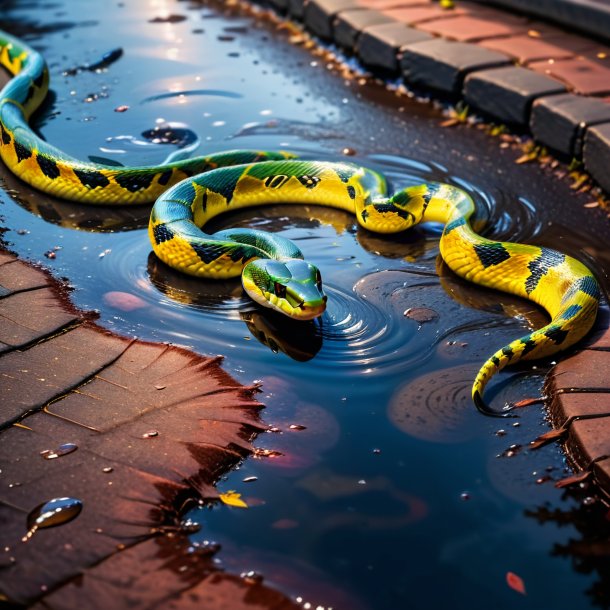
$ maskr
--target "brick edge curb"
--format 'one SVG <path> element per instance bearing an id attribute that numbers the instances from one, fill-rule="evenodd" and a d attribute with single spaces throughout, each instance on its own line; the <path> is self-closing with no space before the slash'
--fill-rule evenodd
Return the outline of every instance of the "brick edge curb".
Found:
<path id="1" fill-rule="evenodd" d="M 380 76 L 400 76 L 406 84 L 456 102 L 460 100 L 484 117 L 530 133 L 535 141 L 567 160 L 576 159 L 606 193 L 610 194 L 610 105 L 610 66 L 598 65 L 578 53 L 588 45 L 597 45 L 599 56 L 610 57 L 610 48 L 567 33 L 558 39 L 557 29 L 541 21 L 533 21 L 489 7 L 487 1 L 480 6 L 458 1 L 455 11 L 444 11 L 429 0 L 247 0 L 268 5 L 292 19 L 301 21 L 309 32 L 353 54 L 368 69 Z M 547 46 L 557 53 L 563 64 L 523 58 L 505 48 L 520 32 L 520 40 L 535 32 L 534 38 L 521 42 Z M 448 21 L 457 26 L 459 19 L 471 24 L 484 23 L 490 33 L 477 39 L 473 33 L 461 39 L 445 32 Z M 588 70 L 590 74 L 586 83 L 578 80 Z M 565 132 L 564 137 L 557 137 L 558 124 Z M 570 74 L 575 75 L 572 83 L 566 81 Z M 539 28 L 545 35 L 539 40 Z"/>

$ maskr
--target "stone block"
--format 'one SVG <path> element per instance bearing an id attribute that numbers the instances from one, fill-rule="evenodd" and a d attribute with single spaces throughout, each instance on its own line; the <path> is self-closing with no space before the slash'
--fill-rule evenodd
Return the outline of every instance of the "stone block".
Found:
<path id="1" fill-rule="evenodd" d="M 594 126 L 586 131 L 583 149 L 583 157 L 585 168 L 590 175 L 595 179 L 606 192 L 610 194 L 610 172 L 608 171 L 610 167 L 610 124 L 606 123 Z"/>
<path id="2" fill-rule="evenodd" d="M 510 64 L 510 60 L 505 55 L 484 49 L 472 44 L 448 41 L 440 39 L 434 39 L 409 45 L 403 49 L 402 57 L 400 62 L 403 76 L 408 83 L 455 95 L 460 93 L 464 77 L 469 73 L 476 70 Z"/>
<path id="3" fill-rule="evenodd" d="M 566 155 L 581 158 L 584 134 L 589 126 L 610 121 L 610 105 L 598 99 L 580 96 L 568 93 L 540 98 L 533 102 L 530 120 L 530 128 L 536 140 L 549 147 Z"/>
<path id="4" fill-rule="evenodd" d="M 289 15 L 293 18 L 303 20 L 304 15 L 305 0 L 287 0 L 287 7 Z"/>
<path id="5" fill-rule="evenodd" d="M 356 45 L 358 39 L 363 30 L 369 27 L 382 24 L 393 23 L 395 20 L 379 11 L 373 10 L 356 10 L 341 11 L 336 17 L 334 25 L 334 38 L 335 42 L 344 48 L 353 51 Z"/>
<path id="6" fill-rule="evenodd" d="M 566 86 L 553 79 L 520 67 L 503 67 L 478 72 L 469 75 L 465 78 L 463 91 L 466 102 L 473 107 L 505 123 L 525 126 L 529 124 L 529 117 L 532 103 L 536 99 L 543 96 L 562 93 L 566 92 Z"/>
<path id="7" fill-rule="evenodd" d="M 432 39 L 431 35 L 400 23 L 395 22 L 370 27 L 363 31 L 356 46 L 356 52 L 363 63 L 370 67 L 384 70 L 391 73 L 397 73 L 399 69 L 398 54 L 402 48 L 413 43 Z"/>
<path id="8" fill-rule="evenodd" d="M 303 18 L 306 26 L 315 34 L 324 39 L 329 40 L 333 38 L 333 25 L 336 15 L 342 11 L 359 8 L 357 0 L 310 0 L 305 4 Z"/>

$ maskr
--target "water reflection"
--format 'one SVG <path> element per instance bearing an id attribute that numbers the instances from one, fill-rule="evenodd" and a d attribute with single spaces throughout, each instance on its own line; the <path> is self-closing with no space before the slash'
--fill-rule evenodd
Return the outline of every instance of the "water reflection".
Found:
<path id="1" fill-rule="evenodd" d="M 517 599 L 524 608 L 585 607 L 579 565 L 606 575 L 605 559 L 575 559 L 576 571 L 555 556 L 577 557 L 580 525 L 570 522 L 570 503 L 550 486 L 538 485 L 532 471 L 554 474 L 564 468 L 561 454 L 551 445 L 535 455 L 525 450 L 509 459 L 495 458 L 512 445 L 523 445 L 546 429 L 540 410 L 524 411 L 515 428 L 505 422 L 505 436 L 496 436 L 498 422 L 481 421 L 470 407 L 466 390 L 480 361 L 539 320 L 533 306 L 463 283 L 438 264 L 438 227 L 421 227 L 402 236 L 380 237 L 358 228 L 352 215 L 313 206 L 249 211 L 220 219 L 210 230 L 244 225 L 277 231 L 295 242 L 321 270 L 331 299 L 325 317 L 296 334 L 291 325 L 246 301 L 239 282 L 202 282 L 168 270 L 152 255 L 145 231 L 149 208 L 89 208 L 55 201 L 36 193 L 13 178 L 7 178 L 13 200 L 0 196 L 9 229 L 3 238 L 23 256 L 36 260 L 59 243 L 56 259 L 41 259 L 76 286 L 73 298 L 82 308 L 99 308 L 102 323 L 125 334 L 184 344 L 206 354 L 225 353 L 225 368 L 247 385 L 260 378 L 266 418 L 276 429 L 257 438 L 258 452 L 219 485 L 248 494 L 249 511 L 209 510 L 195 520 L 203 525 L 196 540 L 218 539 L 224 547 L 218 557 L 236 574 L 252 570 L 315 607 L 395 609 L 407 606 L 481 608 L 514 606 L 515 594 L 504 582 L 507 570 L 524 576 L 529 596 Z M 102 25 L 43 31 L 37 6 L 10 2 L 2 7 L 33 28 L 32 40 L 49 56 L 57 100 L 43 111 L 36 124 L 46 138 L 80 159 L 95 156 L 126 165 L 161 161 L 179 141 L 153 127 L 172 122 L 199 135 L 201 153 L 233 148 L 290 149 L 310 159 L 333 160 L 343 157 L 385 173 L 395 189 L 432 179 L 464 187 L 478 203 L 478 226 L 494 237 L 542 243 L 576 253 L 583 244 L 607 266 L 609 258 L 599 216 L 585 215 L 569 189 L 513 159 L 479 133 L 440 129 L 433 109 L 400 99 L 404 112 L 393 112 L 393 97 L 380 88 L 332 77 L 323 59 L 274 41 L 279 32 L 262 19 L 225 16 L 240 9 L 221 2 L 208 9 L 192 3 L 180 23 L 147 24 L 160 11 L 127 3 L 90 5 L 91 18 Z M 498 402 L 538 393 L 540 381 L 525 367 L 520 375 L 503 372 L 490 392 Z M 60 73 L 77 63 L 94 63 L 105 50 L 122 45 L 125 55 L 101 73 L 85 71 L 65 80 Z M 566 512 L 565 528 L 539 527 L 522 511 L 531 505 Z M 607 539 L 601 512 L 581 514 L 592 522 L 583 541 Z M 403 313 L 424 308 L 437 314 L 433 321 L 423 322 Z M 61 0 L 60 5 L 75 15 L 75 0 Z M 373 88 L 378 106 L 363 102 Z M 168 1 L 168 16 L 180 5 Z M 105 93 L 87 103 L 91 92 Z"/>
<path id="2" fill-rule="evenodd" d="M 572 527 L 577 533 L 564 543 L 554 543 L 550 554 L 555 557 L 569 558 L 575 570 L 580 573 L 593 576 L 594 580 L 586 592 L 593 606 L 606 609 L 610 606 L 610 521 L 607 505 L 594 496 L 589 496 L 586 489 L 577 491 L 565 491 L 563 495 L 564 501 L 571 501 L 569 507 L 558 507 L 540 506 L 532 510 L 527 510 L 525 514 L 543 526 Z"/>

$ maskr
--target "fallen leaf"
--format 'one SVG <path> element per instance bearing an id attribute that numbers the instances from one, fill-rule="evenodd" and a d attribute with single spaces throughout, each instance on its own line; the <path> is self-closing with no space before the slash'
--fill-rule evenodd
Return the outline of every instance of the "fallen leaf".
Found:
<path id="1" fill-rule="evenodd" d="M 531 449 L 536 449 L 549 443 L 553 441 L 561 438 L 567 434 L 567 428 L 560 428 L 555 430 L 550 431 L 538 436 L 535 440 L 530 442 L 529 447 Z"/>
<path id="2" fill-rule="evenodd" d="M 521 594 L 526 595 L 526 591 L 524 583 L 521 577 L 514 573 L 509 571 L 506 575 L 506 581 L 509 587 Z"/>
<path id="3" fill-rule="evenodd" d="M 578 483 L 582 482 L 589 478 L 592 474 L 590 470 L 586 470 L 571 476 L 567 477 L 556 482 L 555 485 L 556 488 L 561 488 Z"/>
<path id="4" fill-rule="evenodd" d="M 248 506 L 241 498 L 241 494 L 234 491 L 235 490 L 230 490 L 227 492 L 219 495 L 220 500 L 227 505 L 242 508 L 248 508 Z"/>

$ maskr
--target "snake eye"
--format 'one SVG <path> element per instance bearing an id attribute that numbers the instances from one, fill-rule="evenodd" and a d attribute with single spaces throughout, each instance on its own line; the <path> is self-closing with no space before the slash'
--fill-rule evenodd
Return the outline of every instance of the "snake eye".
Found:
<path id="1" fill-rule="evenodd" d="M 274 282 L 274 291 L 276 296 L 280 298 L 285 298 L 286 296 L 286 286 L 285 286 L 278 282 Z"/>
<path id="2" fill-rule="evenodd" d="M 316 270 L 316 285 L 319 291 L 320 290 L 322 289 L 322 281 L 321 274 L 319 270 Z"/>

